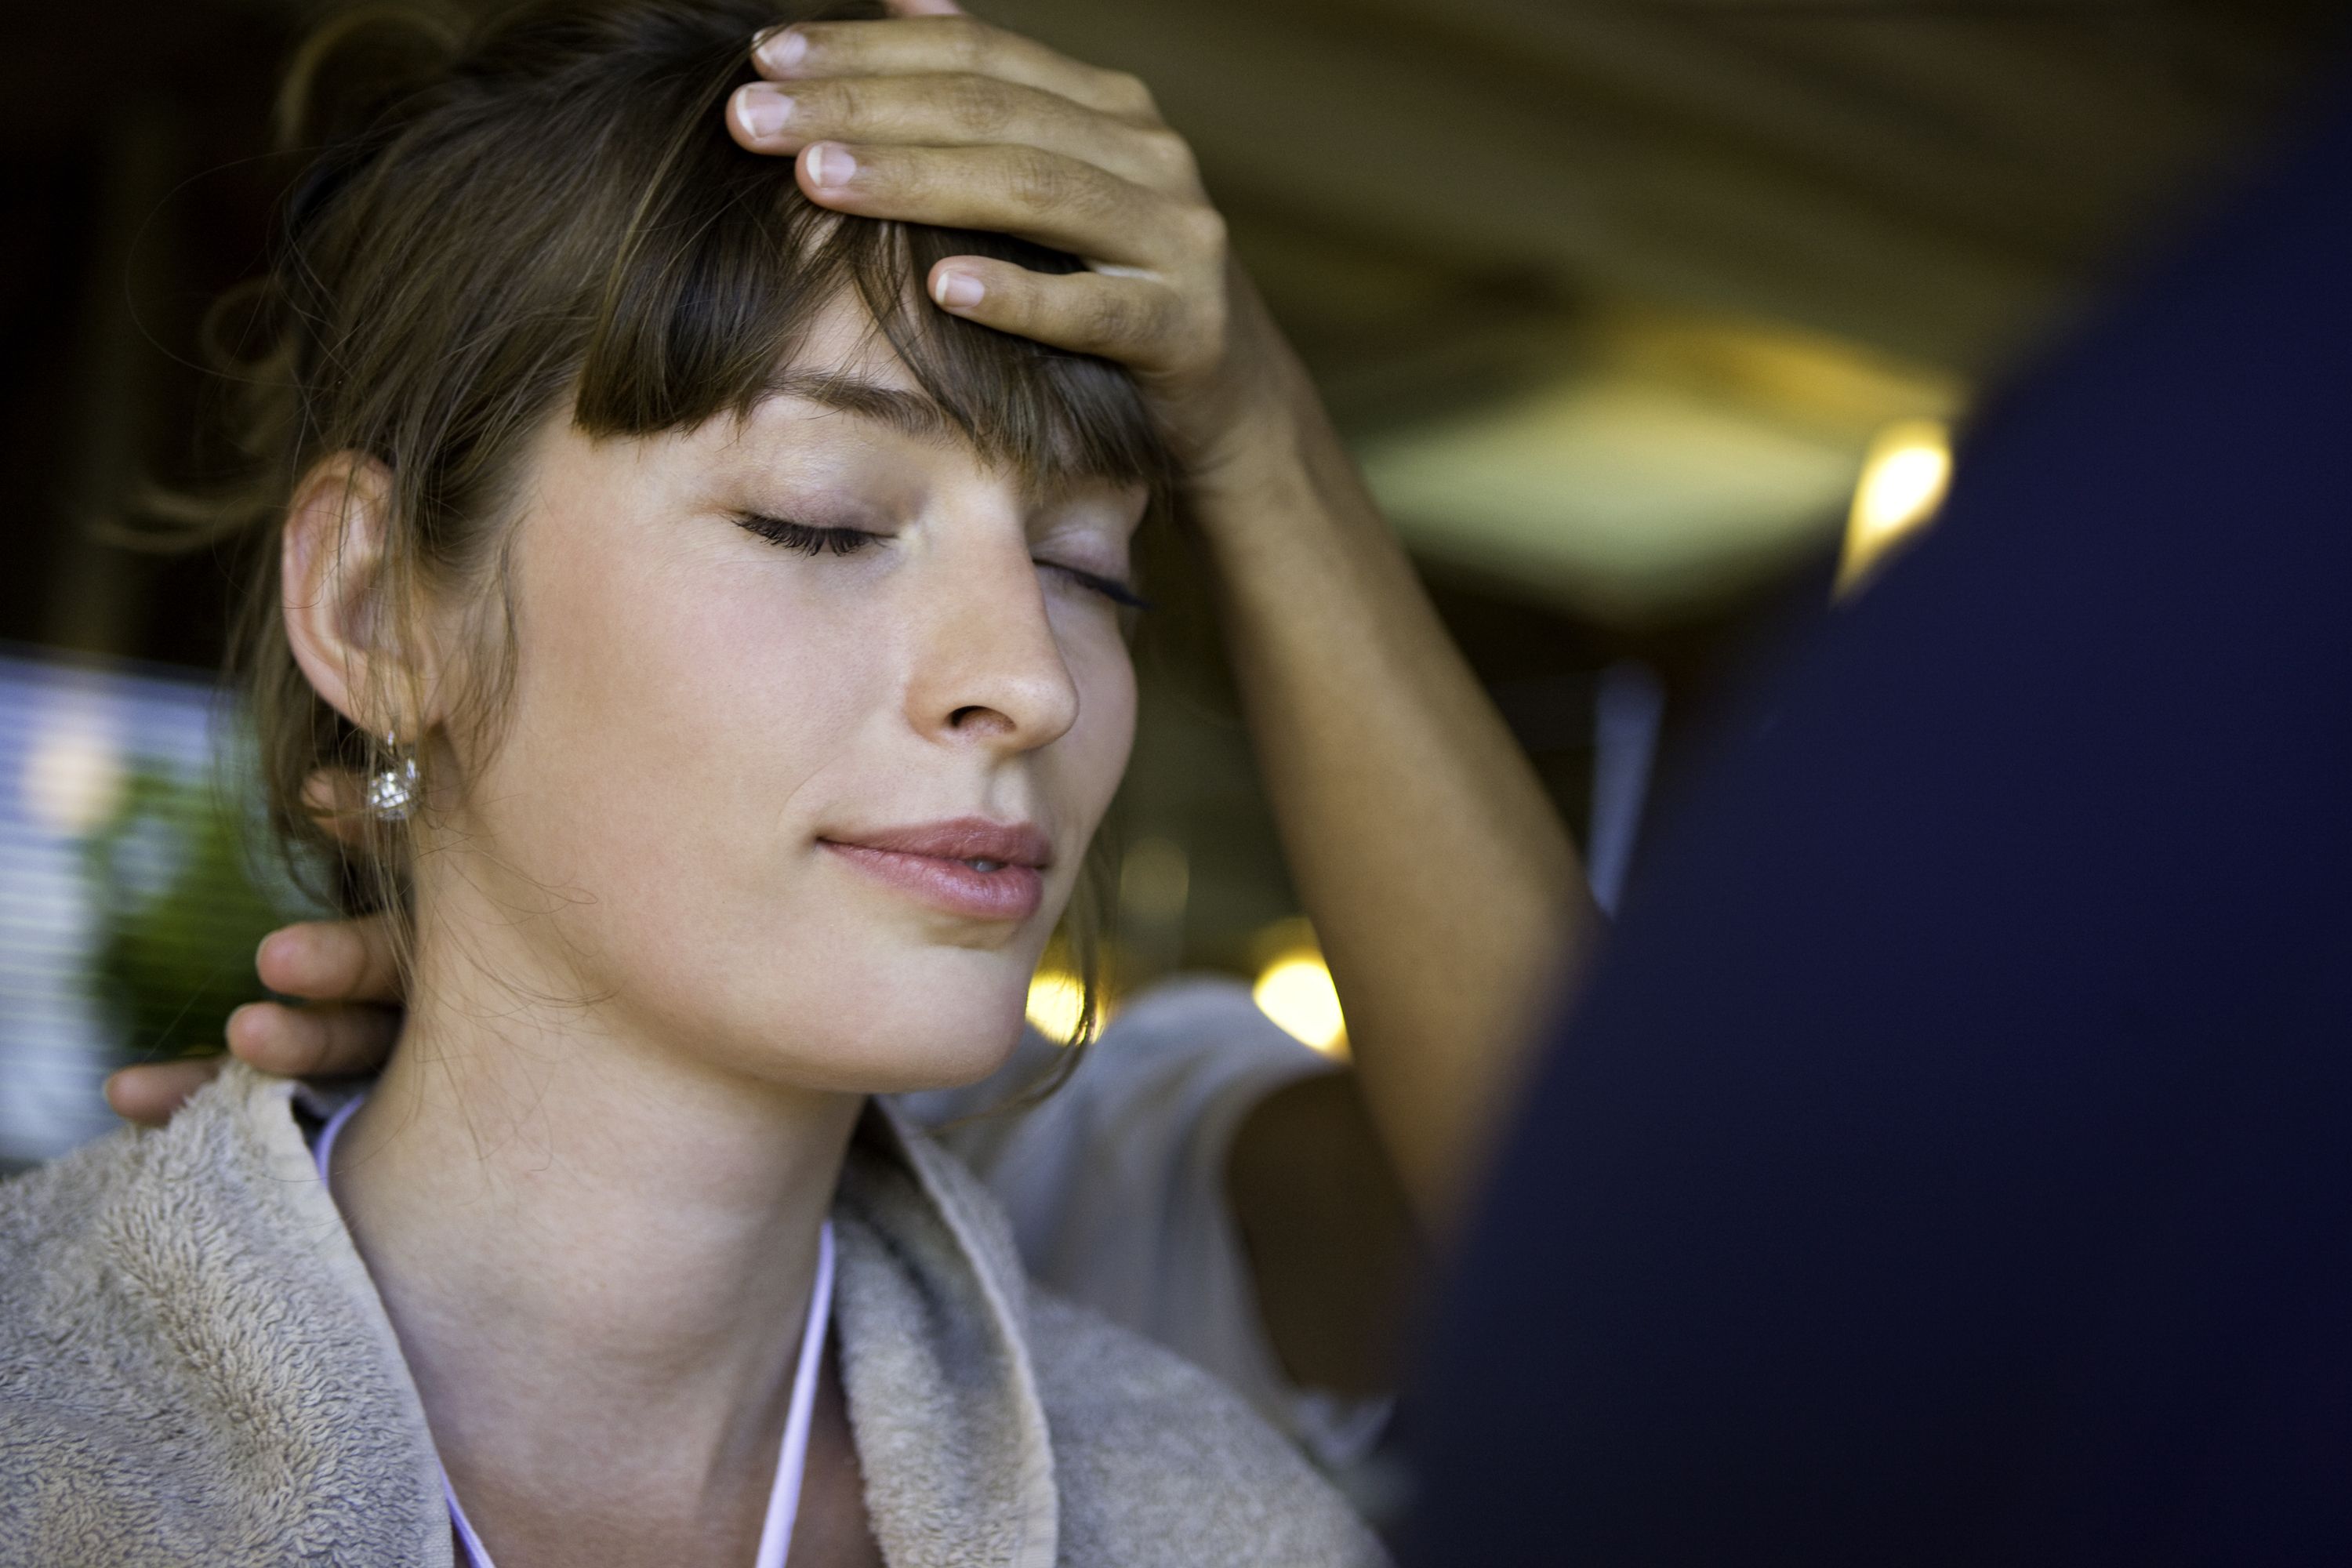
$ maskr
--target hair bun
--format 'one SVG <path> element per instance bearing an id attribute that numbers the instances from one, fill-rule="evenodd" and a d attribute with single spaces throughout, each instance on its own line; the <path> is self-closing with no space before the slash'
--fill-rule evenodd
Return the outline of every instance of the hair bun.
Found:
<path id="1" fill-rule="evenodd" d="M 273 126 L 280 151 L 315 153 L 347 143 L 373 142 L 404 120 L 404 106 L 418 90 L 441 79 L 477 26 L 473 19 L 456 7 L 425 0 L 396 0 L 393 3 L 360 5 L 329 17 L 308 36 L 290 60 L 274 109 Z"/>

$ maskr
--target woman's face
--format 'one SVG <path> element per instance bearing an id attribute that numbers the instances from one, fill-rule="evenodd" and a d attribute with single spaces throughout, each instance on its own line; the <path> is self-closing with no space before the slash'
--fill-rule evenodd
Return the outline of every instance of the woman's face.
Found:
<path id="1" fill-rule="evenodd" d="M 528 989 L 583 1001 L 599 1031 L 772 1081 L 823 1089 L 887 1090 L 965 1081 L 993 1070 L 1017 1037 L 1027 984 L 1126 764 L 1136 693 L 1115 590 L 1129 582 L 1129 543 L 1146 499 L 1140 488 L 1091 482 L 1041 495 L 1017 473 L 988 467 L 934 412 L 905 372 L 845 310 L 823 320 L 786 386 L 749 416 L 662 437 L 591 441 L 558 419 L 537 446 L 510 556 L 516 672 L 504 731 L 418 868 L 425 940 L 523 973 Z"/>

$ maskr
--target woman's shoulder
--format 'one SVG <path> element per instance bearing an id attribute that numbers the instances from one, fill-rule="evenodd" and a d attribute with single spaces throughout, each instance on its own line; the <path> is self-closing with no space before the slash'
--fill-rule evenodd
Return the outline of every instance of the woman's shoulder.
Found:
<path id="1" fill-rule="evenodd" d="M 1388 1561 L 1379 1542 L 1336 1489 L 1286 1440 L 1224 1385 L 1173 1353 L 1044 1289 L 1033 1288 L 1029 1304 L 1029 1344 L 1036 1386 L 1049 1425 L 1060 1505 L 1060 1559 L 1066 1563 L 1203 1568 L 1215 1564 L 1379 1565 Z"/>
<path id="2" fill-rule="evenodd" d="M 0 1184 L 0 1561 L 81 1563 L 151 1561 L 164 1548 L 167 1512 L 136 1498 L 144 1473 L 159 1495 L 173 1490 L 173 1474 L 156 1471 L 156 1439 L 176 1424 L 181 1402 L 173 1397 L 173 1340 L 159 1320 L 142 1261 L 162 1214 L 148 1195 L 160 1196 L 154 1166 L 160 1135 L 124 1129 Z"/>
<path id="3" fill-rule="evenodd" d="M 0 1182 L 0 1342 L 24 1336 L 61 1309 L 72 1312 L 57 1325 L 94 1331 L 108 1317 L 89 1313 L 109 1289 L 118 1292 L 138 1278 L 141 1259 L 187 1258 L 205 1253 L 205 1222 L 217 1206 L 215 1190 L 271 1174 L 254 1152 L 250 1129 L 257 1100 L 274 1097 L 270 1081 L 240 1067 L 205 1088 L 163 1131 L 120 1129 L 66 1155 Z M 291 1086 L 278 1085 L 274 1099 L 288 1099 Z"/>
<path id="4" fill-rule="evenodd" d="M 149 1151 L 142 1136 L 125 1128 L 56 1160 L 0 1181 L 0 1394 L 12 1402 L 37 1379 L 29 1362 L 36 1342 L 75 1339 L 90 1328 L 108 1272 L 110 1221 L 140 1182 Z"/>
<path id="5" fill-rule="evenodd" d="M 131 1564 L 195 1560 L 253 1561 L 252 1542 L 336 1543 L 339 1563 L 432 1563 L 435 1533 L 446 1540 L 420 1411 L 358 1260 L 317 1183 L 288 1103 L 292 1089 L 234 1068 L 160 1131 L 121 1131 L 0 1186 L 0 1563 Z"/>
<path id="6" fill-rule="evenodd" d="M 151 1362 L 163 1347 L 146 1335 L 124 1332 L 128 1302 L 110 1239 L 126 1194 L 136 1188 L 146 1154 L 141 1137 L 125 1130 L 0 1183 L 0 1562 L 98 1563 L 109 1549 L 97 1534 L 77 1531 L 65 1510 L 37 1507 L 41 1497 L 64 1495 L 90 1524 L 110 1529 L 123 1517 L 116 1504 L 133 1484 L 141 1458 L 141 1416 L 163 1415 L 140 1395 L 158 1385 Z M 144 1561 L 136 1538 L 119 1542 L 124 1561 Z"/>

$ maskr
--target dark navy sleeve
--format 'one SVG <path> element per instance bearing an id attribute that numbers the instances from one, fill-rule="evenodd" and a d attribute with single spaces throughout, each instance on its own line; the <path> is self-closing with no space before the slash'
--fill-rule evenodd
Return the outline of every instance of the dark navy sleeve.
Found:
<path id="1" fill-rule="evenodd" d="M 2233 199 L 2237 205 L 2000 398 L 1962 448 L 1955 489 L 1935 532 L 1850 609 L 1830 616 L 1748 697 L 1688 796 L 1669 808 L 1584 1011 L 1556 1041 L 1448 1299 L 1416 1407 L 1422 1563 L 2352 1563 L 2352 119 L 2337 116 Z"/>

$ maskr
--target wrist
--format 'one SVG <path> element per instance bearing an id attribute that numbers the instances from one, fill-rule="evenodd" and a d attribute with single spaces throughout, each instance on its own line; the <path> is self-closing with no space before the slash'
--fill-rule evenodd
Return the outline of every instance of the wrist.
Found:
<path id="1" fill-rule="evenodd" d="M 1227 396 L 1213 435 L 1191 444 L 1181 479 L 1187 501 L 1202 527 L 1213 529 L 1229 517 L 1264 517 L 1269 506 L 1290 510 L 1329 488 L 1334 473 L 1351 473 L 1351 460 L 1323 408 L 1316 387 L 1285 346 L 1274 362 L 1261 366 L 1247 392 Z"/>
<path id="2" fill-rule="evenodd" d="M 1236 264 L 1229 268 L 1224 362 L 1219 371 L 1189 397 L 1178 398 L 1171 413 L 1188 402 L 1195 412 L 1174 418 L 1186 492 L 1196 510 L 1234 500 L 1250 502 L 1297 478 L 1310 436 L 1329 429 L 1316 387 L 1245 273 Z"/>
<path id="3" fill-rule="evenodd" d="M 1222 570 L 1299 563 L 1301 551 L 1325 558 L 1334 549 L 1359 559 L 1366 549 L 1383 554 L 1398 548 L 1349 452 L 1308 385 L 1303 396 L 1265 405 L 1213 458 L 1189 467 L 1184 479 L 1185 514 Z"/>

